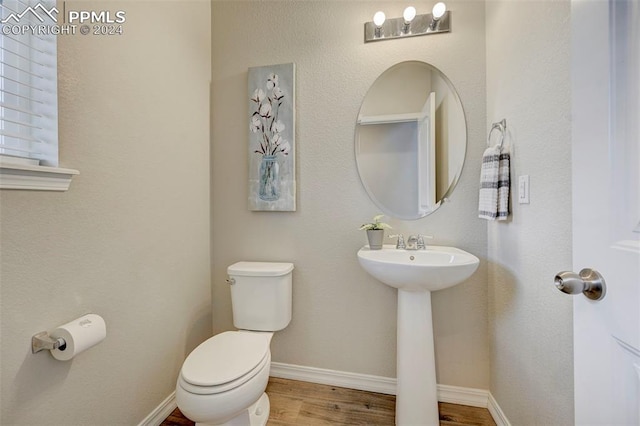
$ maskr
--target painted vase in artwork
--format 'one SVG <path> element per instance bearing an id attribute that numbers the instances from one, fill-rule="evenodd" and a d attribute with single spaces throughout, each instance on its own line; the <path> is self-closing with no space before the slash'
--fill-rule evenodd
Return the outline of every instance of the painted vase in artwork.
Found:
<path id="1" fill-rule="evenodd" d="M 274 201 L 279 199 L 280 195 L 280 185 L 279 166 L 277 160 L 277 155 L 264 155 L 261 160 L 259 174 L 259 198 L 265 201 Z"/>

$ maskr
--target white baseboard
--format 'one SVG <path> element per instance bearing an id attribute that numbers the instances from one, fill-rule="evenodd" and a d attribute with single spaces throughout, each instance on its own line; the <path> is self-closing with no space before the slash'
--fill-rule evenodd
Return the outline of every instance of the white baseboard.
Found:
<path id="1" fill-rule="evenodd" d="M 489 392 L 486 390 L 438 384 L 437 387 L 437 391 L 438 401 L 447 403 L 463 405 L 476 407 L 487 408 L 488 402 Z"/>
<path id="2" fill-rule="evenodd" d="M 319 368 L 272 362 L 270 375 L 276 377 L 349 388 L 392 395 L 396 395 L 396 379 L 392 378 L 324 369 Z M 456 404 L 488 408 L 489 391 L 485 390 L 437 384 L 438 401 Z"/>
<path id="3" fill-rule="evenodd" d="M 276 362 L 271 362 L 270 376 L 275 377 L 302 381 L 367 391 L 392 395 L 396 395 L 396 379 L 392 378 L 324 369 Z"/>
<path id="4" fill-rule="evenodd" d="M 497 426 L 511 426 L 511 425 L 506 416 L 491 393 L 489 393 L 488 403 L 488 407 L 487 407 Z"/>
<path id="5" fill-rule="evenodd" d="M 144 419 L 137 426 L 157 426 L 161 425 L 164 420 L 177 408 L 177 404 L 175 398 L 175 390 L 157 407 Z"/>
<path id="6" fill-rule="evenodd" d="M 270 376 L 288 379 L 348 388 L 392 395 L 396 395 L 396 379 L 392 378 L 295 365 L 275 362 L 271 362 Z M 438 401 L 448 403 L 487 408 L 498 426 L 511 426 L 508 420 L 495 399 L 488 390 L 437 384 Z M 137 426 L 159 426 L 173 411 L 177 406 L 175 399 L 175 392 L 173 392 Z"/>

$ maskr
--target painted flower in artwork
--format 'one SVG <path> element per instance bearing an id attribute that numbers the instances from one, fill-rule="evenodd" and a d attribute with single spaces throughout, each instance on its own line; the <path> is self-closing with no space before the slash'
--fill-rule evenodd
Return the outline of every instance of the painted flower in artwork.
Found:
<path id="1" fill-rule="evenodd" d="M 277 87 L 278 87 L 278 75 L 274 73 L 271 73 L 268 78 L 267 81 L 267 88 L 268 90 L 272 90 Z"/>
<path id="2" fill-rule="evenodd" d="M 268 77 L 266 83 L 266 92 L 261 89 L 256 89 L 250 99 L 254 104 L 254 111 L 250 119 L 250 131 L 258 135 L 258 146 L 254 152 L 262 155 L 273 156 L 279 154 L 288 155 L 291 150 L 291 146 L 289 142 L 284 139 L 282 135 L 286 127 L 284 123 L 278 119 L 279 109 L 283 102 L 285 95 L 279 84 L 279 78 L 277 74 L 271 73 Z"/>

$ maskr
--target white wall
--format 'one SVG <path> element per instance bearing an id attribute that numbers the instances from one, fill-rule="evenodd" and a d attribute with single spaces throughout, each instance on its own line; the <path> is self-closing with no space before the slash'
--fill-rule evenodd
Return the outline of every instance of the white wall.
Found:
<path id="1" fill-rule="evenodd" d="M 126 10 L 124 36 L 65 36 L 59 38 L 60 146 L 61 166 L 80 170 L 67 192 L 0 191 L 1 236 L 0 293 L 1 425 L 135 425 L 175 389 L 175 379 L 186 354 L 211 333 L 209 226 L 209 144 L 210 2 L 129 2 L 66 2 L 66 10 Z M 30 338 L 35 333 L 50 329 L 91 311 L 103 316 L 107 324 L 107 339 L 69 362 L 56 362 L 48 352 L 30 354 Z"/>
<path id="2" fill-rule="evenodd" d="M 570 50 L 570 1 L 486 1 L 487 56 L 487 127 L 505 117 L 512 145 L 512 182 L 520 175 L 531 175 L 531 204 L 523 206 L 514 201 L 512 218 L 506 223 L 489 223 L 488 234 L 491 368 L 491 391 L 513 425 L 543 424 L 573 425 L 572 301 L 553 287 L 553 277 L 558 271 L 571 269 L 571 197 Z"/>
<path id="3" fill-rule="evenodd" d="M 370 125 L 358 125 L 356 137 L 358 141 L 358 170 L 363 181 L 367 183 L 368 189 L 376 204 L 392 207 L 397 217 L 415 217 L 419 215 L 418 170 L 418 122 L 389 123 Z"/>
<path id="4" fill-rule="evenodd" d="M 479 168 L 485 133 L 485 76 L 484 3 L 475 1 L 447 3 L 453 12 L 455 31 L 449 34 L 363 44 L 363 25 L 381 8 L 390 16 L 401 16 L 405 4 L 397 2 L 317 1 L 292 2 L 288 1 L 251 2 L 217 1 L 212 3 L 212 193 L 214 198 L 212 239 L 213 325 L 216 332 L 232 328 L 230 294 L 225 280 L 227 266 L 239 260 L 294 261 L 293 320 L 288 328 L 276 334 L 272 343 L 273 361 L 346 371 L 395 377 L 396 291 L 368 276 L 357 263 L 356 252 L 365 242 L 365 234 L 356 228 L 378 212 L 360 184 L 354 157 L 354 133 L 358 110 L 368 88 L 383 71 L 400 61 L 419 60 L 433 64 L 448 76 L 459 93 L 466 112 L 469 143 L 466 166 L 452 200 L 426 219 L 408 222 L 389 220 L 398 232 L 434 234 L 435 244 L 460 246 L 484 259 L 479 270 L 467 283 L 437 293 L 433 296 L 438 383 L 481 388 L 489 387 L 487 327 L 486 224 L 476 217 Z M 247 208 L 248 145 L 247 72 L 248 67 L 291 62 L 297 63 L 297 156 L 298 211 L 293 213 L 250 212 Z M 418 2 L 415 6 L 424 11 L 432 7 L 432 2 Z"/>

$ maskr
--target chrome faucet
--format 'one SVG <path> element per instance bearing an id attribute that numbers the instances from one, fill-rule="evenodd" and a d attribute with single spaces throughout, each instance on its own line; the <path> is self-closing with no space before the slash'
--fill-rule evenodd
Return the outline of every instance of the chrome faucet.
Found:
<path id="1" fill-rule="evenodd" d="M 426 250 L 425 238 L 430 239 L 434 237 L 430 236 L 426 236 L 421 234 L 413 235 L 409 236 L 406 245 L 405 240 L 403 234 L 399 234 L 395 235 L 390 235 L 389 238 L 397 238 L 396 249 L 409 250 Z"/>
<path id="2" fill-rule="evenodd" d="M 417 250 L 420 248 L 418 244 L 419 240 L 419 236 L 417 235 L 412 235 L 408 238 L 406 246 L 406 250 Z"/>
<path id="3" fill-rule="evenodd" d="M 390 235 L 389 238 L 397 238 L 396 249 L 405 249 L 405 245 L 404 238 L 402 234 L 398 234 L 396 235 Z"/>
<path id="4" fill-rule="evenodd" d="M 424 239 L 427 238 L 433 238 L 433 237 L 420 234 L 416 234 L 418 235 L 410 235 L 407 241 L 406 250 L 424 250 L 426 249 L 426 245 Z"/>

